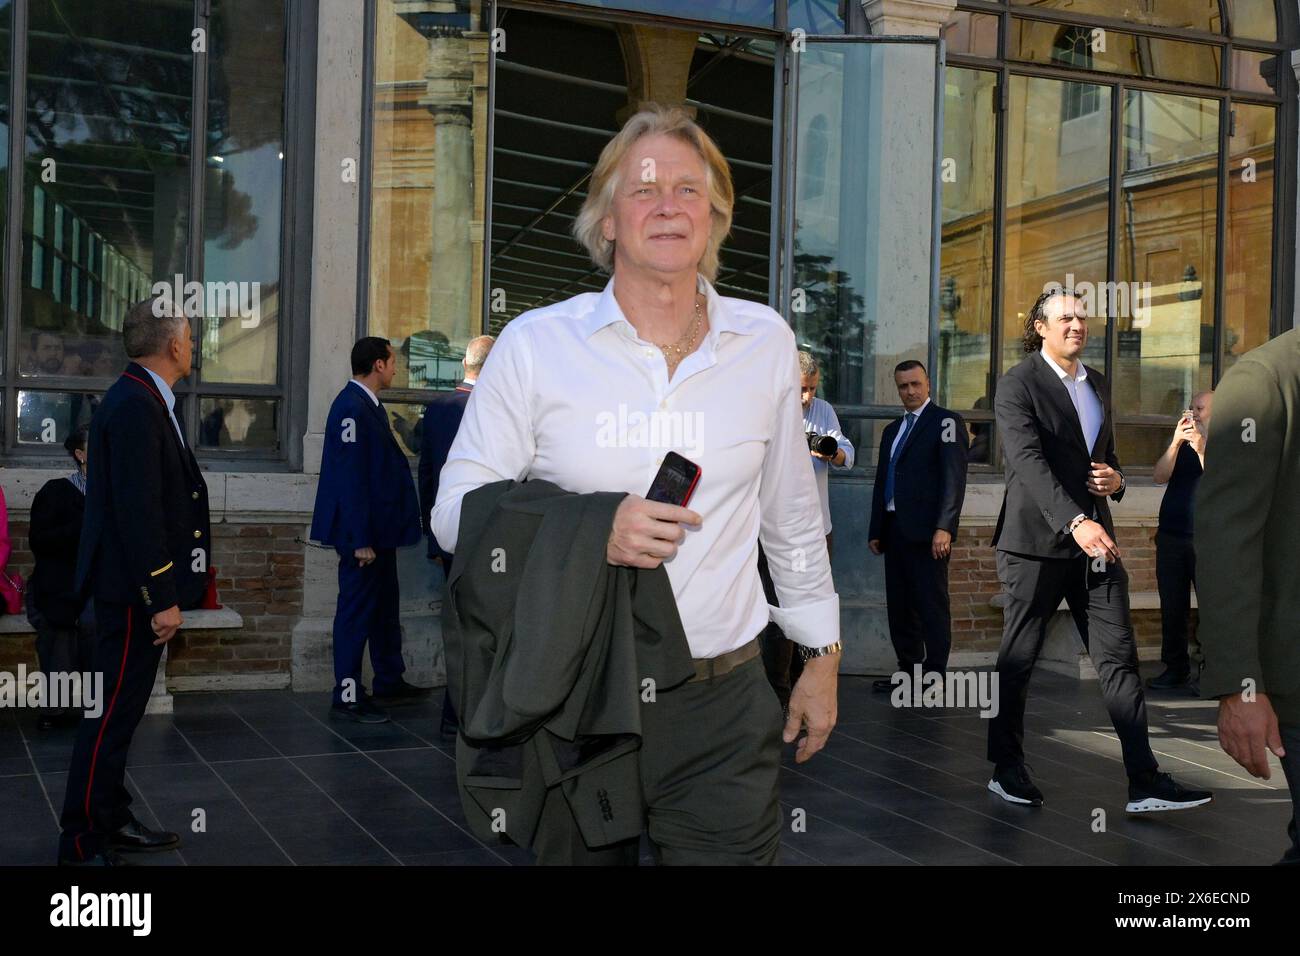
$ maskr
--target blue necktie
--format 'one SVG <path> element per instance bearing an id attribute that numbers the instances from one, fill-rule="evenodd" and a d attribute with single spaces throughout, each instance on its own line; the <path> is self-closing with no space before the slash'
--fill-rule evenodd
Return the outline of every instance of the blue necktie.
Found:
<path id="1" fill-rule="evenodd" d="M 908 412 L 905 417 L 905 423 L 902 436 L 891 456 L 888 464 L 885 485 L 885 502 L 887 506 L 894 499 L 895 477 L 895 468 L 896 460 L 905 447 L 909 436 L 916 419 L 916 414 Z"/>

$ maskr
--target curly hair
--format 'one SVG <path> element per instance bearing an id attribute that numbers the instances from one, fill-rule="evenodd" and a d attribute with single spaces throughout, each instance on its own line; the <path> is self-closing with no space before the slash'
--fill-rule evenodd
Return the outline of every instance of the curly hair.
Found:
<path id="1" fill-rule="evenodd" d="M 1026 318 L 1023 336 L 1023 351 L 1028 354 L 1041 349 L 1043 338 L 1036 332 L 1035 325 L 1036 321 L 1049 322 L 1045 312 L 1046 303 L 1056 297 L 1077 297 L 1073 290 L 1050 286 L 1036 299 Z"/>

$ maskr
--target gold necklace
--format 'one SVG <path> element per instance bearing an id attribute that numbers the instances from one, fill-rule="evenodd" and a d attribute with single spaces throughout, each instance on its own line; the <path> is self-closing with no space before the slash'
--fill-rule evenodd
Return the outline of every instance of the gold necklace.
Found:
<path id="1" fill-rule="evenodd" d="M 694 348 L 695 337 L 698 332 L 702 319 L 702 312 L 697 295 L 695 302 L 694 318 L 685 335 L 672 344 L 658 344 L 665 357 L 666 361 L 671 365 L 675 365 Z"/>

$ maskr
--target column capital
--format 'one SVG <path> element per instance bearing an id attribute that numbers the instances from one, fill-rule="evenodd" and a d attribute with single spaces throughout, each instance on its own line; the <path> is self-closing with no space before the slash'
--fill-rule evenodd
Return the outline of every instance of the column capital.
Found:
<path id="1" fill-rule="evenodd" d="M 956 7 L 957 0 L 861 0 L 873 35 L 898 35 L 939 36 L 943 26 L 951 17 Z"/>

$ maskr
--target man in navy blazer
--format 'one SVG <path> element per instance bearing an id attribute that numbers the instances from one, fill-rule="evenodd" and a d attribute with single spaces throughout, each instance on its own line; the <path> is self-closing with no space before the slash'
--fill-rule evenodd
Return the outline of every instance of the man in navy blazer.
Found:
<path id="1" fill-rule="evenodd" d="M 391 385 L 397 364 L 387 339 L 365 336 L 354 345 L 351 355 L 352 379 L 333 401 L 326 423 L 322 463 L 310 536 L 335 548 L 339 555 L 339 592 L 333 632 L 335 679 L 331 717 L 367 723 L 386 722 L 388 714 L 374 702 L 395 703 L 428 694 L 428 689 L 414 687 L 403 679 L 396 549 L 419 542 L 421 521 L 409 463 L 394 437 L 378 393 Z M 374 699 L 362 687 L 362 661 L 367 640 L 374 672 Z"/>
<path id="2" fill-rule="evenodd" d="M 421 428 L 421 444 L 418 470 L 421 526 L 428 543 L 428 557 L 442 564 L 444 578 L 450 575 L 451 554 L 440 547 L 432 531 L 429 519 L 437 496 L 440 471 L 445 464 L 474 385 L 495 340 L 493 336 L 485 335 L 472 339 L 467 345 L 462 364 L 464 371 L 463 380 L 453 391 L 437 394 L 426 407 Z"/>
<path id="3" fill-rule="evenodd" d="M 889 628 L 900 671 L 910 675 L 915 665 L 922 664 L 926 672 L 945 673 L 951 645 L 951 622 L 948 583 L 948 565 L 964 499 L 967 469 L 968 434 L 961 416 L 930 401 L 931 384 L 922 362 L 910 360 L 898 364 L 893 375 L 906 414 L 890 423 L 883 432 L 875 478 L 868 542 L 871 552 L 884 555 Z M 875 690 L 891 690 L 891 679 L 875 681 Z"/>
<path id="4" fill-rule="evenodd" d="M 453 555 L 438 544 L 431 527 L 431 513 L 437 497 L 439 477 L 457 433 L 474 384 L 495 340 L 493 336 L 485 335 L 472 339 L 467 345 L 462 364 L 464 371 L 463 381 L 453 391 L 439 394 L 429 403 L 423 416 L 420 457 L 418 470 L 421 524 L 426 537 L 428 558 L 440 564 L 444 581 L 450 578 Z M 458 729 L 458 720 L 448 691 L 443 698 L 440 732 L 450 735 Z"/>

